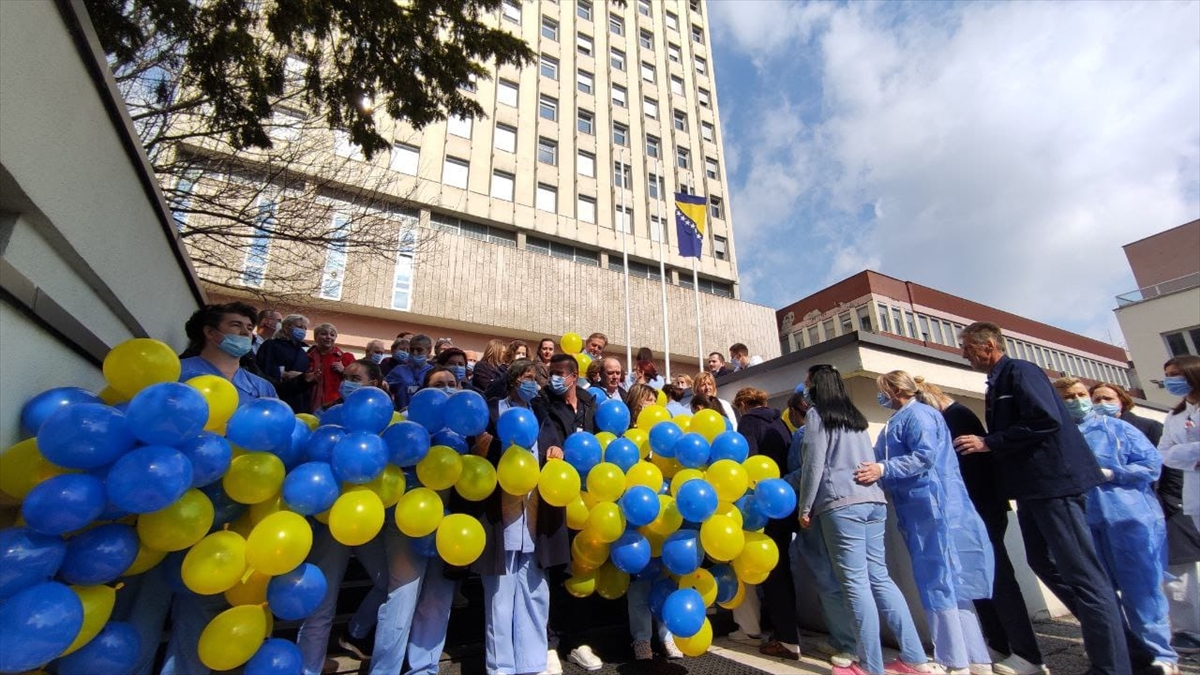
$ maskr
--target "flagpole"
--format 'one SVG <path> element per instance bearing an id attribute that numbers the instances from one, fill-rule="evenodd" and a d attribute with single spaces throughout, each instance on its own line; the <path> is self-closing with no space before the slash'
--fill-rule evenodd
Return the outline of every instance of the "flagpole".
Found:
<path id="1" fill-rule="evenodd" d="M 692 268 L 694 297 L 696 317 L 698 349 L 699 353 L 699 369 L 703 371 L 704 367 L 703 328 L 701 317 L 700 299 L 699 294 L 697 264 L 699 256 L 692 257 Z M 692 179 L 692 174 L 688 170 L 687 175 L 690 193 L 694 195 L 694 183 Z"/>
<path id="2" fill-rule="evenodd" d="M 621 172 L 620 199 L 621 219 L 624 223 L 622 227 L 622 248 L 624 283 L 624 303 L 625 337 L 627 356 L 626 363 L 630 371 L 633 372 L 631 330 L 629 272 L 629 264 L 627 246 L 628 231 L 632 224 L 632 218 L 627 218 L 627 213 L 625 209 L 625 190 L 624 183 L 629 180 L 628 169 L 625 161 L 625 151 L 623 147 L 620 151 Z"/>
<path id="3" fill-rule="evenodd" d="M 667 232 L 662 214 L 662 201 L 658 206 L 659 224 L 659 250 L 660 274 L 662 301 L 662 316 L 664 340 L 665 381 L 671 383 L 670 346 L 666 274 L 665 269 L 665 251 Z M 659 188 L 660 193 L 665 189 L 665 177 L 662 172 L 661 160 L 656 160 L 657 179 L 662 182 Z M 665 200 L 667 194 L 660 194 L 661 198 Z"/>

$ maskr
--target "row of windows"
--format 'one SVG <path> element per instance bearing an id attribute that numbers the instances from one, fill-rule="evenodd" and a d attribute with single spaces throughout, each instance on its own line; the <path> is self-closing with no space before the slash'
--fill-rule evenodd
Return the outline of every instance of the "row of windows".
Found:
<path id="1" fill-rule="evenodd" d="M 522 19 L 522 9 L 519 0 L 503 0 L 501 14 L 506 20 L 519 25 Z M 593 21 L 594 11 L 592 0 L 576 0 L 575 10 L 577 18 L 588 21 Z M 542 20 L 542 35 L 555 40 L 558 23 L 543 15 Z M 624 31 L 624 19 L 610 13 L 609 18 L 610 31 L 622 36 Z M 671 11 L 665 11 L 664 17 L 667 28 L 679 32 L 679 16 Z M 650 0 L 637 0 L 637 10 L 640 15 L 653 17 L 653 6 Z M 698 25 L 692 24 L 692 38 L 703 45 L 703 31 Z M 689 0 L 689 8 L 697 14 L 701 13 L 700 0 Z M 548 30 L 554 34 L 547 35 Z"/>
<path id="2" fill-rule="evenodd" d="M 1200 355 L 1200 326 L 1164 334 L 1163 339 L 1171 358 L 1188 355 Z"/>

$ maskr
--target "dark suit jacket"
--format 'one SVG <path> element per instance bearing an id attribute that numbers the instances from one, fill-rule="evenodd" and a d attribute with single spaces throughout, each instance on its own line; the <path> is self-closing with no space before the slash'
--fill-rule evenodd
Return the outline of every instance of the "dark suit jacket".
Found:
<path id="1" fill-rule="evenodd" d="M 1050 381 L 1040 367 L 1033 363 L 1003 356 L 989 374 L 986 400 L 988 435 L 983 439 L 995 455 L 996 481 L 1001 496 L 1013 499 L 1042 499 L 1078 495 L 1103 482 L 1097 461 Z"/>
<path id="2" fill-rule="evenodd" d="M 958 455 L 960 470 L 969 496 L 976 510 L 987 524 L 1006 518 L 1010 508 L 1008 500 L 1001 496 L 997 485 L 994 453 L 973 453 L 968 455 Z M 971 410 L 962 404 L 955 402 L 944 410 L 942 414 L 953 438 L 964 435 L 987 435 L 983 424 Z"/>

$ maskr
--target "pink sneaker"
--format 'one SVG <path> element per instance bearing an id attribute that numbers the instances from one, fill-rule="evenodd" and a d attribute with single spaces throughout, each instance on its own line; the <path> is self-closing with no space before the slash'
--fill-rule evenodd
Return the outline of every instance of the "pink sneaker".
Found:
<path id="1" fill-rule="evenodd" d="M 855 662 L 851 662 L 850 666 L 833 666 L 831 670 L 831 675 L 869 675 Z"/>
<path id="2" fill-rule="evenodd" d="M 891 662 L 884 665 L 884 673 L 887 675 L 927 675 L 935 671 L 927 663 L 923 664 L 909 664 L 899 659 L 896 659 Z"/>

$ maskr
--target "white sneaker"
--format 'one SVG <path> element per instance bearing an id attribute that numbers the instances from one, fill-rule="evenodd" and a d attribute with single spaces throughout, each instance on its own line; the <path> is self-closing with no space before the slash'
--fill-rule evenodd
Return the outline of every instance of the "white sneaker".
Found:
<path id="1" fill-rule="evenodd" d="M 674 642 L 673 638 L 670 638 L 663 643 L 663 650 L 668 659 L 675 660 L 684 658 L 684 654 L 679 649 Z"/>
<path id="2" fill-rule="evenodd" d="M 590 646 L 585 645 L 581 645 L 570 652 L 568 659 L 588 671 L 595 671 L 603 668 L 603 663 L 601 659 L 595 655 Z"/>
<path id="3" fill-rule="evenodd" d="M 1180 675 L 1180 669 L 1177 664 L 1163 661 L 1154 661 L 1151 665 L 1160 669 L 1163 675 Z"/>
<path id="4" fill-rule="evenodd" d="M 1012 654 L 1007 658 L 999 662 L 992 664 L 992 669 L 995 674 L 1000 675 L 1041 675 L 1048 674 L 1049 670 L 1043 665 L 1037 664 L 1030 662 L 1016 654 Z"/>
<path id="5" fill-rule="evenodd" d="M 969 667 L 965 667 L 963 668 L 945 668 L 945 673 L 948 675 L 971 675 L 971 671 Z"/>
<path id="6" fill-rule="evenodd" d="M 555 649 L 549 649 L 547 653 L 547 666 L 545 671 L 538 675 L 563 675 L 563 668 L 557 652 Z"/>
<path id="7" fill-rule="evenodd" d="M 853 663 L 857 661 L 857 655 L 844 652 L 840 652 L 830 656 L 830 661 L 831 665 L 841 668 L 849 668 Z"/>
<path id="8" fill-rule="evenodd" d="M 993 675 L 994 673 L 993 667 L 991 663 L 972 663 L 969 667 L 969 671 L 970 675 Z"/>
<path id="9" fill-rule="evenodd" d="M 736 642 L 751 644 L 760 644 L 763 639 L 761 635 L 756 635 L 748 634 L 740 629 L 737 629 L 727 635 L 727 638 Z"/>

